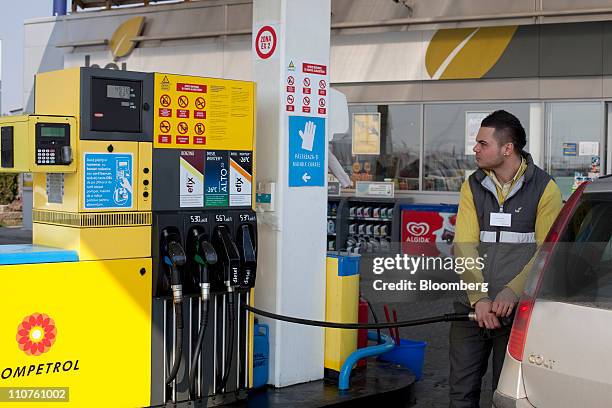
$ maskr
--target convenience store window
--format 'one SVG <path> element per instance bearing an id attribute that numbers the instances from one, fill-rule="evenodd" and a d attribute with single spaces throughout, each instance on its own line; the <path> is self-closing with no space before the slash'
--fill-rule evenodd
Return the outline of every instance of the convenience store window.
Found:
<path id="1" fill-rule="evenodd" d="M 349 133 L 335 136 L 331 143 L 331 150 L 338 159 L 353 182 L 353 188 L 356 181 L 394 181 L 396 190 L 419 190 L 419 168 L 421 129 L 421 104 L 391 104 L 389 105 L 355 105 L 349 106 Z"/>
<path id="2" fill-rule="evenodd" d="M 546 170 L 553 176 L 561 191 L 563 199 L 567 199 L 575 188 L 575 178 L 585 178 L 592 174 L 604 172 L 605 151 L 604 136 L 604 105 L 601 101 L 593 102 L 552 102 L 546 104 Z"/>
<path id="3" fill-rule="evenodd" d="M 424 137 L 423 170 L 423 190 L 432 191 L 459 191 L 462 183 L 471 172 L 476 169 L 472 148 L 474 144 L 473 139 L 481 121 L 488 113 L 501 109 L 505 110 L 515 115 L 521 122 L 527 134 L 529 141 L 529 119 L 530 107 L 529 103 L 441 103 L 424 105 Z"/>

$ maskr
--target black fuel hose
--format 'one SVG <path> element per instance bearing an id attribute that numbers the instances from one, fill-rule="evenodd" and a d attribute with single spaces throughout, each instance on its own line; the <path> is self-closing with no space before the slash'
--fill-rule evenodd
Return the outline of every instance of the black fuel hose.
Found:
<path id="1" fill-rule="evenodd" d="M 231 364 L 233 359 L 234 337 L 234 322 L 235 318 L 234 309 L 234 292 L 228 292 L 228 296 L 229 334 L 229 345 L 228 354 L 226 358 L 226 370 L 222 377 L 220 384 L 217 386 L 216 393 L 221 393 L 226 387 L 229 376 L 231 369 Z"/>
<path id="2" fill-rule="evenodd" d="M 441 322 L 460 321 L 473 321 L 475 315 L 472 313 L 452 313 L 426 318 L 388 323 L 365 324 L 361 323 L 342 323 L 321 321 L 298 318 L 280 315 L 258 309 L 245 304 L 245 309 L 255 314 L 276 320 L 305 325 L 329 328 L 346 329 L 373 329 L 371 330 L 423 325 Z"/>
<path id="3" fill-rule="evenodd" d="M 166 381 L 166 385 L 170 385 L 174 379 L 175 379 L 179 369 L 181 360 L 183 344 L 183 328 L 182 307 L 182 303 L 174 303 L 175 316 L 176 324 L 175 336 L 176 340 L 175 345 L 175 353 L 173 365 L 172 369 L 169 376 Z"/>
<path id="4" fill-rule="evenodd" d="M 200 328 L 197 341 L 194 355 L 192 359 L 190 367 L 189 382 L 189 390 L 191 399 L 195 399 L 196 395 L 195 390 L 195 374 L 197 366 L 197 362 L 200 354 L 205 333 L 208 323 L 208 300 L 202 301 L 202 312 L 200 324 Z"/>

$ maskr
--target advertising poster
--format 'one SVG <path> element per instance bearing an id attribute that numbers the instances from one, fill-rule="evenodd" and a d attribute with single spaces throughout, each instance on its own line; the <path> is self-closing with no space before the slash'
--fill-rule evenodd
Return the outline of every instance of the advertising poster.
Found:
<path id="1" fill-rule="evenodd" d="M 352 155 L 380 155 L 380 129 L 381 117 L 380 113 L 354 113 L 352 119 Z"/>

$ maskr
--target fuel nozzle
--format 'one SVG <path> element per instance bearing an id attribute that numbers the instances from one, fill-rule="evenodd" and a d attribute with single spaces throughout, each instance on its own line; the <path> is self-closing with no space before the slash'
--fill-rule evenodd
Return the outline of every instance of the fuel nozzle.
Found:
<path id="1" fill-rule="evenodd" d="M 195 228 L 191 230 L 191 243 L 192 259 L 198 265 L 199 279 L 199 283 L 201 291 L 201 296 L 202 300 L 208 300 L 210 296 L 210 275 L 208 266 L 216 264 L 218 260 L 217 252 L 208 239 L 208 236 L 201 229 Z"/>
<path id="2" fill-rule="evenodd" d="M 253 288 L 255 284 L 257 262 L 256 255 L 255 240 L 251 233 L 251 230 L 247 224 L 245 224 L 240 227 L 239 231 L 238 244 L 240 248 L 240 254 L 242 266 L 241 269 L 240 284 L 242 288 L 247 289 Z"/>
<path id="3" fill-rule="evenodd" d="M 210 276 L 208 266 L 216 264 L 218 259 L 216 251 L 208 239 L 208 236 L 202 227 L 196 226 L 190 230 L 188 237 L 188 250 L 190 258 L 197 266 L 197 271 L 199 275 L 199 284 L 201 291 L 201 318 L 198 333 L 198 337 L 190 365 L 189 380 L 189 390 L 190 396 L 193 400 L 198 397 L 196 393 L 196 376 L 198 360 L 201 353 L 204 336 L 208 325 L 208 316 L 210 292 Z"/>
<path id="4" fill-rule="evenodd" d="M 164 263 L 170 267 L 170 281 L 173 294 L 173 303 L 182 303 L 182 282 L 179 269 L 182 266 L 186 263 L 187 259 L 185 252 L 180 242 L 181 242 L 180 234 L 177 232 L 164 229 L 162 232 L 162 246 Z"/>
<path id="5" fill-rule="evenodd" d="M 165 384 L 170 385 L 176 378 L 180 365 L 182 353 L 183 335 L 182 301 L 183 301 L 182 290 L 182 281 L 179 268 L 186 264 L 187 258 L 184 250 L 181 244 L 181 236 L 176 228 L 169 227 L 163 230 L 161 239 L 162 251 L 164 263 L 168 265 L 170 269 L 170 278 L 173 297 L 173 306 L 175 313 L 175 334 L 173 339 L 175 352 L 173 365 L 169 375 Z M 176 383 L 175 385 L 175 393 L 176 391 Z"/>
<path id="6" fill-rule="evenodd" d="M 213 238 L 213 243 L 220 260 L 222 268 L 223 280 L 224 284 L 228 290 L 228 292 L 233 292 L 236 287 L 240 286 L 239 271 L 240 273 L 240 257 L 238 249 L 234 241 L 230 236 L 229 227 L 222 225 L 216 228 Z"/>

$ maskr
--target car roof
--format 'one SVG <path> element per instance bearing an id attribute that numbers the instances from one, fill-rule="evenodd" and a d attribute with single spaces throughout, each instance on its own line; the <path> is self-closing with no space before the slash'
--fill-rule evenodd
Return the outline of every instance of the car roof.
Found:
<path id="1" fill-rule="evenodd" d="M 603 176 L 589 183 L 586 187 L 584 191 L 586 193 L 608 193 L 612 192 L 612 174 L 608 174 L 610 175 Z"/>

